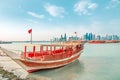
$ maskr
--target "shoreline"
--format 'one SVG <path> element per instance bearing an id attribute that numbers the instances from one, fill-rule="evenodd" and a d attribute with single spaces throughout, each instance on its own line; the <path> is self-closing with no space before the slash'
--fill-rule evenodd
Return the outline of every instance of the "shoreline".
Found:
<path id="1" fill-rule="evenodd" d="M 16 63 L 9 58 L 10 57 L 4 56 L 0 56 L 0 79 L 1 80 L 1 78 L 9 78 L 5 80 L 10 80 L 8 79 L 12 80 L 10 79 L 17 80 L 26 80 L 26 79 L 28 80 L 30 79 L 28 79 L 27 79 L 27 75 L 29 74 L 22 69 L 22 68 L 17 65 L 17 63 Z M 14 66 L 13 67 L 13 65 L 14 65 Z M 13 78 L 12 79 L 12 77 L 13 77 Z"/>
<path id="2" fill-rule="evenodd" d="M 33 77 L 27 78 L 29 77 L 27 77 L 23 79 L 11 72 L 7 72 L 9 71 L 3 69 L 3 67 L 0 67 L 0 80 L 39 80 Z"/>
<path id="3" fill-rule="evenodd" d="M 29 73 L 26 71 L 19 65 L 5 54 L 4 51 L 3 52 L 0 48 L 0 54 L 3 54 L 1 55 L 0 56 L 0 80 L 51 80 L 41 76 L 39 78 L 35 76 L 31 76 L 33 77 L 29 76 Z"/>
<path id="4" fill-rule="evenodd" d="M 4 53 L 5 52 L 0 49 L 0 78 L 6 78 L 10 79 L 11 80 L 12 78 L 10 77 L 13 77 L 13 79 L 14 80 L 18 79 L 16 80 L 25 80 L 28 74 L 27 71 L 26 73 L 24 69 L 23 69 L 16 63 Z M 14 65 L 14 66 L 13 67 L 13 65 Z M 0 79 L 0 80 L 1 80 L 2 79 Z M 14 79 L 14 78 L 15 78 L 15 79 Z"/>
<path id="5" fill-rule="evenodd" d="M 27 79 L 23 79 L 19 77 L 16 75 L 13 74 L 15 73 L 9 72 L 6 70 L 5 71 L 3 67 L 0 67 L 0 80 L 4 80 L 3 79 L 7 80 L 11 79 L 9 80 L 30 80 L 26 78 Z"/>

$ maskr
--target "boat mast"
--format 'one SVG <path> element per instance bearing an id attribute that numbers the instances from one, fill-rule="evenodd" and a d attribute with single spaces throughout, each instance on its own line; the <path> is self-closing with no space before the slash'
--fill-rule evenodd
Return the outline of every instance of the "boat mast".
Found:
<path id="1" fill-rule="evenodd" d="M 31 45 L 32 43 L 32 31 L 31 33 Z"/>
<path id="2" fill-rule="evenodd" d="M 30 41 L 32 45 L 32 29 L 29 29 L 28 32 L 30 35 Z"/>

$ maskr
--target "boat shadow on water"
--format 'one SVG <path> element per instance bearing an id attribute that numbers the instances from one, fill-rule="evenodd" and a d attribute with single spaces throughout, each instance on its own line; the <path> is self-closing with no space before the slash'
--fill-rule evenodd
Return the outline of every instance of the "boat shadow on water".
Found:
<path id="1" fill-rule="evenodd" d="M 48 78 L 44 80 L 74 80 L 78 78 L 83 74 L 84 70 L 84 65 L 82 61 L 76 60 L 76 61 L 70 64 L 63 67 L 53 69 L 41 70 L 38 72 L 31 73 L 27 76 L 30 77 L 34 76 L 37 77 L 41 77 Z"/>

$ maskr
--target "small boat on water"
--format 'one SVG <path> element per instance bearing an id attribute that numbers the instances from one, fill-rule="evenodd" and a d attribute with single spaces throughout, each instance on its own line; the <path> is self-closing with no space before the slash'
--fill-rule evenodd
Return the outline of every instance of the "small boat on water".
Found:
<path id="1" fill-rule="evenodd" d="M 96 44 L 109 43 L 119 43 L 120 41 L 120 40 L 91 40 L 89 41 L 88 42 L 88 43 L 92 44 Z"/>
<path id="2" fill-rule="evenodd" d="M 39 45 L 32 44 L 28 45 L 25 45 L 24 50 L 25 51 L 21 54 L 21 58 L 19 59 L 15 59 L 16 62 L 26 70 L 29 72 L 32 72 L 37 71 L 43 69 L 55 68 L 63 66 L 68 64 L 76 60 L 77 59 L 78 59 L 82 52 L 83 48 L 83 43 L 80 42 L 82 41 L 71 41 L 73 42 L 69 42 L 58 44 L 49 44 L 43 45 L 45 44 Z"/>
<path id="3" fill-rule="evenodd" d="M 105 43 L 105 40 L 91 40 L 89 41 L 88 42 L 88 43 L 93 44 L 98 44 Z"/>
<path id="4" fill-rule="evenodd" d="M 118 40 L 107 40 L 104 42 L 109 43 L 119 43 L 120 41 Z"/>
<path id="5" fill-rule="evenodd" d="M 33 72 L 43 69 L 47 69 L 61 67 L 71 63 L 78 59 L 81 54 L 84 47 L 84 43 L 80 41 L 71 41 L 73 42 L 69 41 L 71 42 L 58 43 L 46 44 L 29 44 L 24 46 L 24 51 L 18 54 L 18 53 L 16 54 L 15 52 L 7 50 L 3 48 L 1 48 L 2 52 L 3 50 L 5 54 L 11 58 L 22 67 L 28 72 Z"/>

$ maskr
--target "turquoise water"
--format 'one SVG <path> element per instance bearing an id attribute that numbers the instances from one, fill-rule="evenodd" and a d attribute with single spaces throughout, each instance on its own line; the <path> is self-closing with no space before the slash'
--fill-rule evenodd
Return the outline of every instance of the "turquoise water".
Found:
<path id="1" fill-rule="evenodd" d="M 114 43 L 116 44 L 85 44 L 84 50 L 79 59 L 72 63 L 66 66 L 60 68 L 45 70 L 40 70 L 42 71 L 32 73 L 27 76 L 30 77 L 35 76 L 39 78 L 39 77 L 43 78 L 40 80 L 120 80 L 120 44 L 118 43 Z M 15 43 L 8 45 L 0 45 L 1 46 L 7 47 L 12 49 L 16 49 L 22 50 L 23 48 L 24 43 L 21 44 Z"/>
<path id="2" fill-rule="evenodd" d="M 34 75 L 47 77 L 48 79 L 53 80 L 120 80 L 120 44 L 85 44 L 85 48 L 84 51 L 81 56 L 78 60 L 71 64 L 60 68 L 49 70 L 44 70 L 30 74 L 30 76 Z"/>

